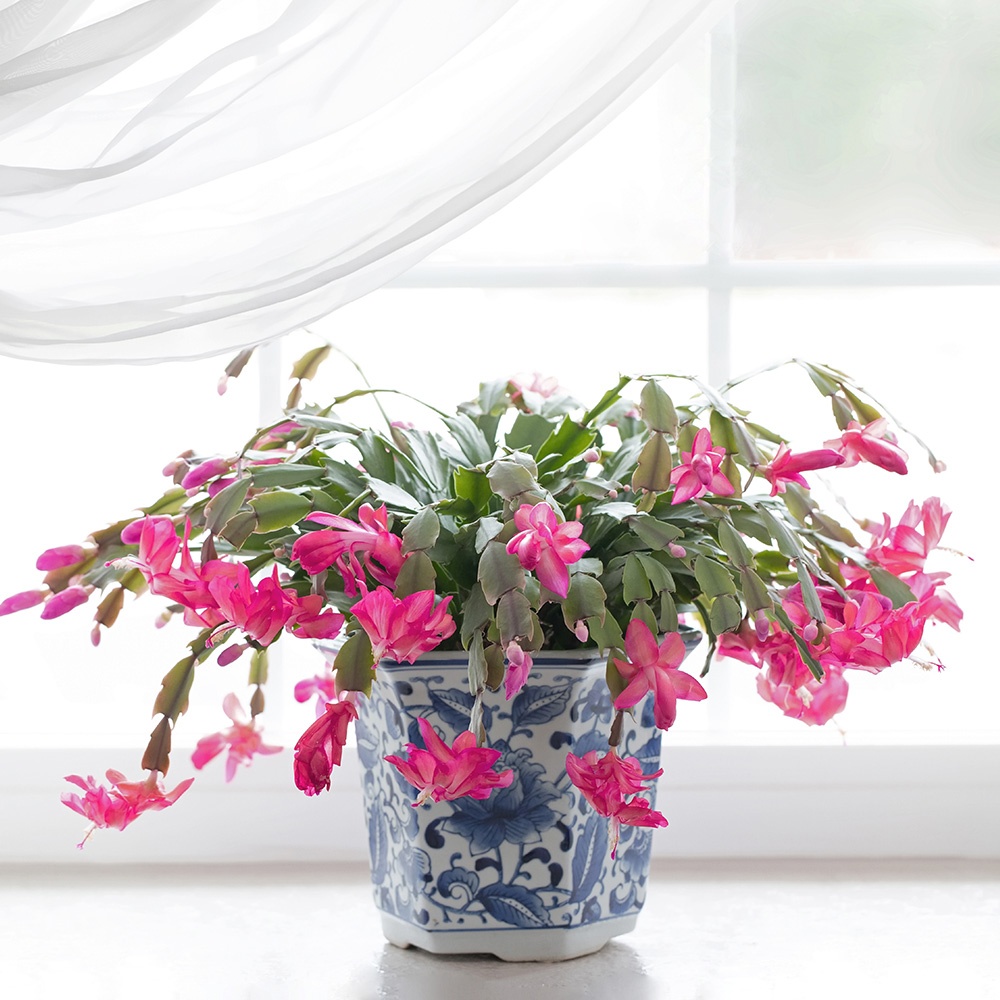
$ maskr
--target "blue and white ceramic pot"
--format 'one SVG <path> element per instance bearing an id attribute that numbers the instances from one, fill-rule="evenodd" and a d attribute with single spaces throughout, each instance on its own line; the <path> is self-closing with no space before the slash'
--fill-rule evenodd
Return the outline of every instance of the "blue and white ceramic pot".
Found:
<path id="1" fill-rule="evenodd" d="M 605 661 L 586 651 L 538 653 L 527 684 L 509 704 L 501 692 L 487 692 L 483 712 L 490 745 L 503 753 L 495 768 L 514 770 L 513 783 L 484 800 L 466 798 L 411 807 L 417 792 L 383 757 L 400 752 L 406 742 L 423 746 L 416 718 L 425 716 L 449 744 L 469 726 L 472 698 L 468 692 L 465 653 L 429 653 L 412 665 L 382 661 L 370 700 L 360 699 L 357 728 L 369 837 L 374 896 L 387 940 L 402 947 L 414 945 L 434 953 L 490 953 L 509 961 L 567 959 L 599 950 L 611 938 L 632 930 L 645 898 L 653 830 L 623 826 L 615 861 L 609 857 L 608 820 L 596 814 L 565 774 L 566 753 L 605 752 L 613 712 L 605 680 Z M 649 696 L 626 722 L 620 753 L 638 758 L 646 774 L 659 768 L 660 733 L 654 726 Z"/>

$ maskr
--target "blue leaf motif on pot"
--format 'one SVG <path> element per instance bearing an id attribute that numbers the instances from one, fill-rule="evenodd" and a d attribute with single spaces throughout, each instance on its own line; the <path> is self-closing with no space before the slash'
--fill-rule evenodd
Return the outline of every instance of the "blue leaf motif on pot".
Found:
<path id="1" fill-rule="evenodd" d="M 607 850 L 607 824 L 596 814 L 591 814 L 586 821 L 584 828 L 578 837 L 572 864 L 573 885 L 571 897 L 571 901 L 585 900 L 600 879 Z"/>
<path id="2" fill-rule="evenodd" d="M 370 818 L 369 827 L 369 845 L 372 880 L 374 884 L 379 885 L 385 880 L 387 872 L 388 846 L 388 833 L 384 814 L 385 803 L 380 798 Z"/>
<path id="3" fill-rule="evenodd" d="M 452 802 L 453 813 L 444 824 L 444 828 L 469 840 L 473 855 L 496 849 L 503 842 L 523 844 L 539 841 L 541 833 L 553 827 L 561 815 L 551 808 L 549 804 L 561 798 L 562 794 L 553 783 L 545 779 L 543 765 L 533 762 L 531 751 L 525 748 L 511 750 L 503 740 L 493 746 L 503 752 L 494 769 L 501 771 L 510 768 L 514 773 L 510 787 L 496 790 L 486 799 L 463 798 Z"/>
<path id="4" fill-rule="evenodd" d="M 445 690 L 429 691 L 432 708 L 445 724 L 457 733 L 468 729 L 473 703 L 473 697 L 465 690 L 453 688 Z"/>
<path id="5" fill-rule="evenodd" d="M 595 684 L 586 692 L 580 707 L 580 721 L 587 721 L 593 718 L 603 722 L 611 721 L 612 714 L 612 704 L 609 690 L 603 682 Z"/>
<path id="6" fill-rule="evenodd" d="M 516 731 L 525 727 L 549 722 L 561 715 L 565 709 L 572 692 L 572 686 L 529 685 L 523 688 L 513 701 L 511 709 L 513 728 Z"/>
<path id="7" fill-rule="evenodd" d="M 600 920 L 602 915 L 600 901 L 595 897 L 588 900 L 581 913 L 580 922 L 585 924 L 594 922 Z"/>
<path id="8" fill-rule="evenodd" d="M 575 756 L 582 757 L 588 752 L 593 750 L 603 755 L 608 749 L 608 733 L 596 728 L 585 733 L 577 739 L 571 751 Z"/>
<path id="9" fill-rule="evenodd" d="M 652 831 L 636 829 L 631 843 L 623 850 L 619 850 L 619 864 L 629 880 L 644 885 L 649 867 L 652 847 Z"/>
<path id="10" fill-rule="evenodd" d="M 521 928 L 542 928 L 550 925 L 549 915 L 544 903 L 538 894 L 522 886 L 495 883 L 480 890 L 477 897 L 488 913 L 507 924 Z"/>

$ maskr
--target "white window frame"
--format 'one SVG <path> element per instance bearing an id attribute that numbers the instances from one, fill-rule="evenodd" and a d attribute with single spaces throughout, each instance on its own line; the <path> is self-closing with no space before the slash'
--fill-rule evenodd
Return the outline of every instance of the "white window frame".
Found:
<path id="1" fill-rule="evenodd" d="M 654 854 L 676 858 L 767 857 L 941 857 L 1000 858 L 1000 746 L 672 746 L 665 740 L 659 803 L 672 825 L 654 835 Z M 71 849 L 80 818 L 59 805 L 49 779 L 55 771 L 100 775 L 121 749 L 0 750 L 0 863 L 61 863 L 80 858 L 92 863 L 221 862 L 367 860 L 356 754 L 348 750 L 328 795 L 308 799 L 291 786 L 289 753 L 259 759 L 228 788 L 216 770 L 207 769 L 181 804 L 131 828 L 126 837 L 95 837 L 81 855 Z M 705 289 L 708 301 L 708 377 L 717 386 L 730 378 L 731 302 L 734 290 L 745 288 L 979 286 L 1000 285 L 1000 263 L 933 263 L 740 261 L 733 254 L 736 48 L 735 16 L 731 14 L 712 32 L 708 254 L 704 264 L 627 265 L 623 264 L 502 266 L 431 263 L 416 266 L 389 287 L 413 289 L 506 288 Z M 281 409 L 281 344 L 261 348 L 260 411 L 262 425 Z M 727 716 L 726 698 L 720 689 L 709 701 L 715 724 Z"/>

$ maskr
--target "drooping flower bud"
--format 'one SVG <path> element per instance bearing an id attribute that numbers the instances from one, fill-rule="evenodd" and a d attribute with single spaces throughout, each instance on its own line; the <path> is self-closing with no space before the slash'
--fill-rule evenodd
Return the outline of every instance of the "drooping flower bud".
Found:
<path id="1" fill-rule="evenodd" d="M 48 590 L 32 590 L 15 594 L 0 603 L 0 616 L 4 616 L 9 614 L 36 606 L 44 600 Z"/>
<path id="2" fill-rule="evenodd" d="M 764 610 L 762 609 L 756 612 L 754 623 L 755 630 L 758 641 L 763 642 L 766 640 L 770 630 L 770 622 Z"/>
<path id="3" fill-rule="evenodd" d="M 85 587 L 77 585 L 65 589 L 49 598 L 41 613 L 41 619 L 48 620 L 59 617 L 87 601 L 94 587 Z"/>

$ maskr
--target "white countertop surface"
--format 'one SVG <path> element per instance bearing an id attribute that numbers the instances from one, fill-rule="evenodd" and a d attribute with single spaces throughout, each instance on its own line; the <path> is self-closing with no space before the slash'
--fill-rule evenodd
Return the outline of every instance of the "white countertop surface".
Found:
<path id="1" fill-rule="evenodd" d="M 3 997 L 124 999 L 279 998 L 486 1000 L 536 996 L 550 1000 L 605 996 L 622 1000 L 865 1000 L 995 1000 L 1000 997 L 1000 861 L 776 861 L 655 862 L 647 902 L 636 930 L 591 956 L 555 964 L 509 964 L 480 956 L 443 958 L 384 943 L 364 869 L 359 866 L 244 865 L 234 866 L 28 866 L 0 868 L 0 971 Z"/>

